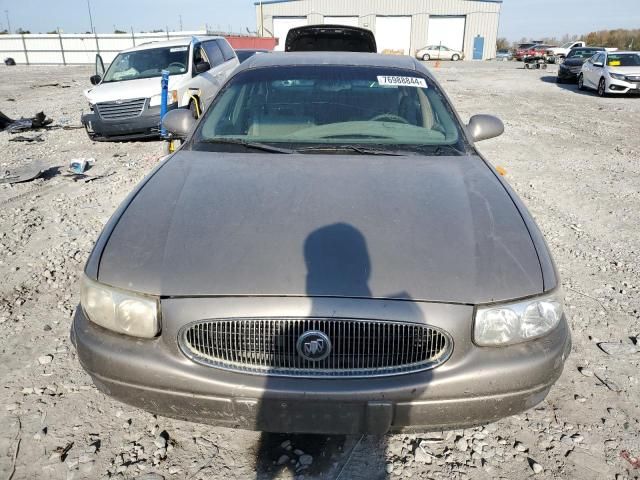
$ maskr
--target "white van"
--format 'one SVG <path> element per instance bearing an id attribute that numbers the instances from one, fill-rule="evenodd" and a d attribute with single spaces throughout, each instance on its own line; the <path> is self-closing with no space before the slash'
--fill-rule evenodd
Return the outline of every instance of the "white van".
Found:
<path id="1" fill-rule="evenodd" d="M 195 112 L 204 108 L 218 91 L 220 87 L 239 63 L 236 54 L 225 38 L 213 36 L 200 36 L 166 41 L 149 43 L 120 52 L 106 71 L 100 55 L 96 59 L 96 73 L 90 80 L 94 87 L 84 92 L 89 102 L 91 113 L 83 115 L 81 120 L 90 138 L 97 140 L 121 140 L 159 136 L 160 116 L 161 81 L 162 70 L 170 71 L 169 82 L 168 109 L 181 108 L 190 108 Z"/>

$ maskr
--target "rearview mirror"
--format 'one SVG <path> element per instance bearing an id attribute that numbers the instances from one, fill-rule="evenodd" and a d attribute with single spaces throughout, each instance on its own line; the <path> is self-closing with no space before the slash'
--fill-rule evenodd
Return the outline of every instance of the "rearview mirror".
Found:
<path id="1" fill-rule="evenodd" d="M 100 75 L 94 75 L 90 77 L 90 81 L 92 85 L 96 85 L 99 84 L 102 79 Z"/>
<path id="2" fill-rule="evenodd" d="M 163 127 L 171 134 L 175 137 L 182 138 L 187 136 L 195 125 L 196 121 L 192 113 L 189 109 L 175 109 L 167 113 L 162 120 Z"/>
<path id="3" fill-rule="evenodd" d="M 476 142 L 493 138 L 500 136 L 504 131 L 504 124 L 499 118 L 489 115 L 474 115 L 470 120 L 467 129 L 474 142 Z"/>
<path id="4" fill-rule="evenodd" d="M 199 74 L 203 73 L 211 69 L 211 65 L 208 62 L 204 61 L 196 64 L 195 67 L 196 73 Z"/>

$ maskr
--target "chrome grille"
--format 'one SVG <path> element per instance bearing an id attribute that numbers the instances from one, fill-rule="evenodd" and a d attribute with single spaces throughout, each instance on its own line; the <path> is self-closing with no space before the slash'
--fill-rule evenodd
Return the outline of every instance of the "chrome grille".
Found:
<path id="1" fill-rule="evenodd" d="M 146 98 L 137 98 L 139 99 L 122 100 L 111 102 L 96 103 L 96 110 L 103 119 L 114 120 L 125 119 L 140 116 L 144 108 L 146 102 Z"/>
<path id="2" fill-rule="evenodd" d="M 195 362 L 217 368 L 247 373 L 280 376 L 333 377 L 359 377 L 381 376 L 408 373 L 434 368 L 447 360 L 453 350 L 453 343 L 449 335 L 439 328 L 421 324 L 361 319 L 291 318 L 237 318 L 200 321 L 184 326 L 179 333 L 178 342 L 183 353 Z M 298 353 L 297 344 L 301 335 L 309 331 L 322 332 L 330 339 L 331 349 L 328 357 L 316 361 L 305 359 Z"/>

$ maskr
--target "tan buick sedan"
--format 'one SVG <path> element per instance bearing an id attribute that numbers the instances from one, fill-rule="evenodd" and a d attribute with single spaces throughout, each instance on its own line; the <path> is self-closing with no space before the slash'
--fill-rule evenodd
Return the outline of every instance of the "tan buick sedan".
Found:
<path id="1" fill-rule="evenodd" d="M 433 430 L 482 424 L 529 409 L 543 400 L 560 375 L 571 346 L 558 275 L 542 235 L 520 199 L 477 150 L 474 143 L 503 133 L 503 124 L 493 116 L 477 115 L 464 125 L 434 77 L 415 59 L 366 53 L 309 53 L 262 54 L 248 59 L 232 74 L 197 125 L 188 110 L 174 110 L 164 119 L 167 130 L 186 139 L 181 148 L 150 173 L 117 210 L 101 234 L 85 268 L 80 305 L 71 331 L 81 364 L 101 390 L 119 400 L 161 415 L 210 424 L 277 432 L 336 433 L 381 433 L 406 429 Z"/>

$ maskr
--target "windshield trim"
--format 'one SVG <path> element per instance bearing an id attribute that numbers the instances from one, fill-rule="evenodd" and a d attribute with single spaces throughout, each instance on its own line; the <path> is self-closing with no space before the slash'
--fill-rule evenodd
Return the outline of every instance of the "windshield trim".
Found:
<path id="1" fill-rule="evenodd" d="M 147 52 L 155 50 L 164 50 L 174 48 L 178 48 L 187 47 L 187 70 L 184 72 L 169 73 L 169 76 L 184 75 L 191 75 L 191 44 L 188 45 L 177 45 L 162 47 L 146 48 L 138 50 L 130 50 L 119 52 L 113 59 L 104 73 L 103 78 L 100 84 L 112 83 L 116 83 L 137 80 L 142 80 L 152 78 L 158 78 L 162 76 L 162 73 L 146 76 L 142 76 L 135 78 L 115 80 L 105 80 L 108 76 L 111 70 L 118 59 L 120 57 L 127 54 L 143 52 Z"/>
<path id="2" fill-rule="evenodd" d="M 208 148 L 199 148 L 198 144 L 204 143 L 209 137 L 202 134 L 208 119 L 218 103 L 235 83 L 245 75 L 260 75 L 256 72 L 278 69 L 299 69 L 303 70 L 312 69 L 343 69 L 384 71 L 383 75 L 403 75 L 423 78 L 437 95 L 444 113 L 450 118 L 446 121 L 452 123 L 452 127 L 456 130 L 457 138 L 451 143 L 402 143 L 403 136 L 398 137 L 396 142 L 390 138 L 379 143 L 373 141 L 361 142 L 359 138 L 342 138 L 335 142 L 323 141 L 319 138 L 275 139 L 255 138 L 240 136 L 236 138 L 293 150 L 319 144 L 328 148 L 338 145 L 345 145 L 354 146 L 363 150 L 382 147 L 380 151 L 412 151 L 419 147 L 420 151 L 415 152 L 424 155 L 430 155 L 425 150 L 435 150 L 439 147 L 446 149 L 453 148 L 459 155 L 467 155 L 475 151 L 468 138 L 464 123 L 457 113 L 450 100 L 435 79 L 422 70 L 403 67 L 368 65 L 316 64 L 292 65 L 271 65 L 248 68 L 239 71 L 227 81 L 216 95 L 206 112 L 186 142 L 183 148 L 193 150 L 210 149 Z M 225 138 L 218 135 L 210 138 Z M 309 74 L 305 72 L 303 76 Z"/>

